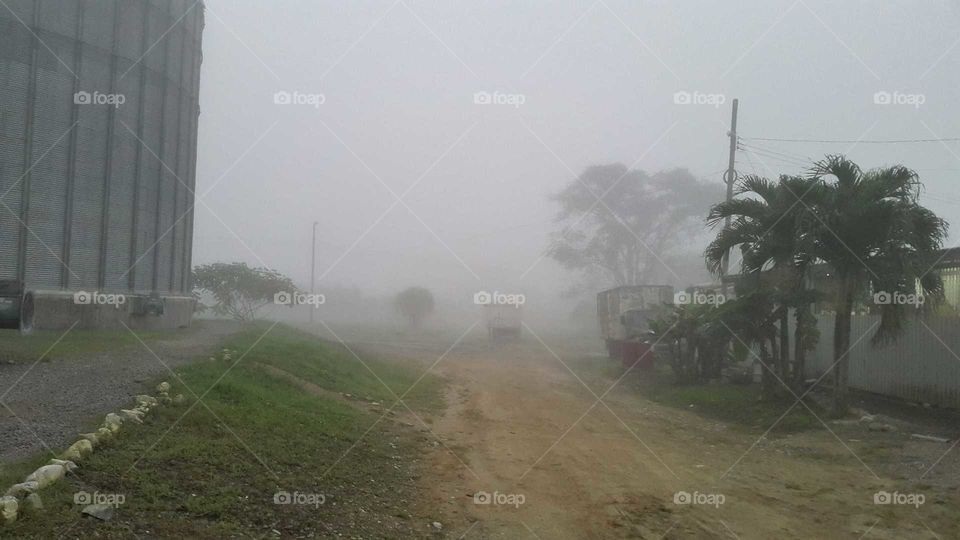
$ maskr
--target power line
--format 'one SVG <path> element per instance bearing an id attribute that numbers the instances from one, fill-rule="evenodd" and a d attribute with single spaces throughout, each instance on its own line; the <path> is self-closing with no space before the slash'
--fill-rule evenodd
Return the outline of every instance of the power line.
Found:
<path id="1" fill-rule="evenodd" d="M 808 167 L 812 165 L 812 161 L 801 161 L 796 159 L 788 158 L 758 150 L 750 147 L 740 146 L 739 148 L 745 152 L 755 154 L 760 159 L 761 157 L 770 160 L 772 160 L 798 167 Z"/>
<path id="2" fill-rule="evenodd" d="M 744 143 L 740 143 L 740 149 L 750 149 L 756 151 L 760 151 L 779 156 L 788 159 L 805 163 L 813 163 L 813 160 L 809 157 L 796 154 L 788 153 L 773 149 L 748 144 Z"/>
<path id="3" fill-rule="evenodd" d="M 756 167 L 753 162 L 752 158 L 750 157 L 750 153 L 746 153 L 744 154 L 746 157 L 749 165 L 751 169 L 755 175 L 759 175 L 759 174 Z"/>
<path id="4" fill-rule="evenodd" d="M 859 140 L 855 139 L 801 139 L 779 138 L 747 137 L 740 137 L 745 140 L 781 142 L 808 143 L 832 143 L 869 144 L 889 144 L 912 143 L 947 142 L 960 142 L 960 137 L 939 138 L 917 139 L 877 139 L 873 140 L 863 139 Z"/>
<path id="5" fill-rule="evenodd" d="M 803 160 L 808 160 L 811 158 L 807 155 L 805 155 L 791 152 L 782 148 L 778 147 L 763 146 L 750 143 L 749 144 L 740 140 L 739 144 L 762 150 L 772 151 L 771 152 L 783 154 L 784 156 L 791 157 Z"/>
<path id="6" fill-rule="evenodd" d="M 742 151 L 752 153 L 759 159 L 766 161 L 772 160 L 776 162 L 801 167 L 810 167 L 811 163 L 807 162 L 803 162 L 787 159 L 781 157 L 760 152 L 748 148 L 744 148 Z"/>
<path id="7" fill-rule="evenodd" d="M 779 158 L 779 157 L 762 154 L 754 151 L 748 148 L 738 147 L 741 153 L 748 161 L 752 163 L 751 155 L 759 161 L 763 167 L 769 169 L 768 163 L 775 163 L 778 165 L 784 164 L 791 165 L 797 165 L 796 163 Z M 737 162 L 742 162 L 739 158 Z"/>

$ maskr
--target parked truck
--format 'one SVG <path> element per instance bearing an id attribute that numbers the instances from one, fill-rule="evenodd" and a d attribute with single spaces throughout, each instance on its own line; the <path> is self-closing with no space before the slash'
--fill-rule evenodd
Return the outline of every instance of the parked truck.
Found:
<path id="1" fill-rule="evenodd" d="M 597 311 L 600 330 L 610 357 L 621 360 L 626 368 L 636 366 L 642 369 L 652 368 L 654 359 L 649 321 L 658 318 L 674 300 L 674 290 L 672 286 L 664 285 L 639 285 L 637 286 L 623 286 L 599 292 L 597 298 Z"/>
<path id="2" fill-rule="evenodd" d="M 521 333 L 523 308 L 519 305 L 501 304 L 487 304 L 483 306 L 484 320 L 486 324 L 490 340 L 495 344 L 519 340 Z"/>

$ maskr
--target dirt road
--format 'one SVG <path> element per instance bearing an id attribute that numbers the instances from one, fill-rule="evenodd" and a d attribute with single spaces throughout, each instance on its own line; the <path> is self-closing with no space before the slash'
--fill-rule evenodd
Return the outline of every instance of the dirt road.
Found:
<path id="1" fill-rule="evenodd" d="M 890 456 L 863 443 L 856 432 L 848 433 L 833 425 L 796 435 L 775 437 L 706 419 L 691 411 L 660 406 L 642 398 L 627 379 L 606 393 L 614 381 L 590 365 L 609 359 L 561 353 L 559 359 L 537 342 L 496 350 L 475 347 L 451 352 L 434 369 L 450 380 L 447 411 L 428 423 L 438 442 L 430 456 L 434 473 L 421 479 L 425 515 L 436 515 L 446 536 L 458 538 L 959 538 L 957 485 L 937 479 L 936 471 L 921 480 L 919 475 L 950 446 L 933 443 L 915 451 L 924 458 L 907 475 L 889 466 Z M 874 504 L 876 492 L 923 493 L 925 501 L 921 506 Z M 937 468 L 957 470 L 957 455 L 945 457 Z M 685 492 L 694 504 L 676 504 Z M 894 462 L 910 457 L 897 455 Z"/>

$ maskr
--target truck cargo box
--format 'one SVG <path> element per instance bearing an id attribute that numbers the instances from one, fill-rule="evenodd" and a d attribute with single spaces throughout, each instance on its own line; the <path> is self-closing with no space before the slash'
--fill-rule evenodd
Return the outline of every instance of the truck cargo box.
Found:
<path id="1" fill-rule="evenodd" d="M 621 340 L 630 339 L 632 331 L 641 330 L 647 319 L 654 318 L 663 312 L 664 306 L 673 304 L 674 290 L 673 286 L 655 285 L 641 285 L 639 286 L 623 286 L 600 292 L 597 297 L 597 311 L 601 334 L 604 339 Z"/>
<path id="2" fill-rule="evenodd" d="M 672 286 L 656 285 L 641 285 L 639 286 L 623 286 L 600 292 L 597 297 L 597 310 L 599 327 L 610 357 L 621 359 L 625 367 L 639 365 L 643 368 L 651 368 L 653 364 L 653 351 L 651 347 L 649 321 L 661 316 L 674 299 L 674 290 Z"/>
<path id="3" fill-rule="evenodd" d="M 501 304 L 488 304 L 483 306 L 483 310 L 484 318 L 490 339 L 494 341 L 511 341 L 519 339 L 521 335 L 523 307 L 519 305 Z"/>

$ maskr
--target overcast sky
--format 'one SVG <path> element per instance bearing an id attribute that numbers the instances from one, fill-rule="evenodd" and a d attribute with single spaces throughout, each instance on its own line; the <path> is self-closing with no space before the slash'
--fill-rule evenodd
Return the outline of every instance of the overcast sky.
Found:
<path id="1" fill-rule="evenodd" d="M 567 277 L 552 261 L 542 258 L 555 209 L 549 198 L 588 165 L 619 162 L 652 172 L 679 166 L 718 184 L 726 164 L 731 100 L 740 98 L 740 134 L 755 151 L 738 153 L 738 172 L 770 175 L 799 172 L 803 158 L 843 151 L 866 168 L 899 162 L 918 170 L 929 191 L 922 201 L 952 223 L 951 246 L 960 225 L 960 142 L 901 144 L 760 142 L 749 138 L 845 140 L 960 138 L 960 43 L 960 11 L 957 0 L 742 1 L 710 2 L 592 0 L 543 2 L 206 0 L 198 174 L 195 263 L 238 260 L 274 267 L 304 284 L 308 282 L 311 223 L 317 220 L 320 286 L 353 285 L 384 294 L 408 285 L 425 283 L 442 293 L 486 289 L 550 295 L 565 286 Z M 275 104 L 275 92 L 322 94 L 322 104 Z M 507 103 L 475 104 L 477 92 L 486 92 Z M 696 104 L 675 103 L 676 92 L 689 92 Z"/>

